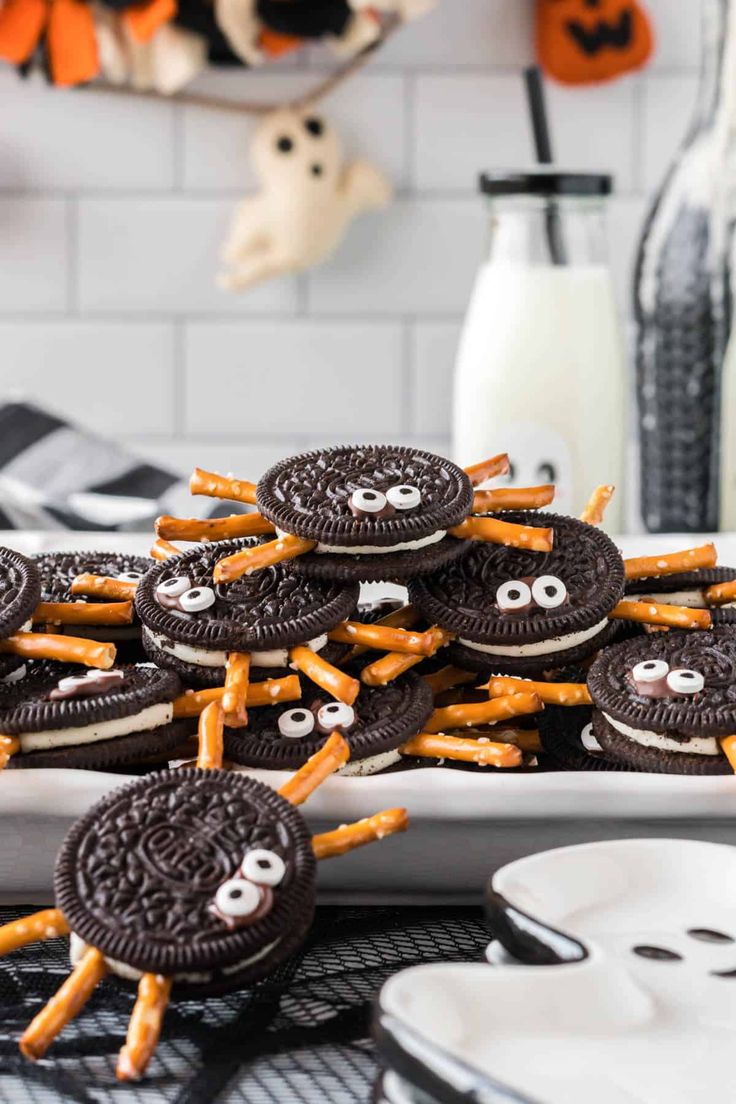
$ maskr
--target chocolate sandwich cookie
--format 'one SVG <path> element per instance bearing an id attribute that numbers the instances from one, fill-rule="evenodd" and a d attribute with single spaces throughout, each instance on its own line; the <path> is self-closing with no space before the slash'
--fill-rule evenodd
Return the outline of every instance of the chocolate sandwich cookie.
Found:
<path id="1" fill-rule="evenodd" d="M 625 641 L 604 650 L 591 667 L 587 683 L 594 703 L 593 732 L 606 755 L 637 770 L 664 773 L 708 775 L 732 773 L 718 738 L 736 734 L 736 635 L 731 628 L 722 626 L 708 632 L 671 631 Z"/>
<path id="2" fill-rule="evenodd" d="M 183 742 L 191 728 L 191 721 L 173 721 L 173 702 L 182 688 L 176 674 L 146 665 L 121 667 L 106 671 L 45 661 L 32 663 L 23 680 L 0 688 L 0 732 L 19 740 L 19 751 L 9 759 L 9 768 L 66 767 L 85 769 L 104 769 L 138 761 L 159 754 L 164 756 Z"/>
<path id="3" fill-rule="evenodd" d="M 107 601 L 93 596 L 81 597 L 72 593 L 71 585 L 77 576 L 84 574 L 108 577 L 122 581 L 138 584 L 156 561 L 147 557 L 123 553 L 91 551 L 77 552 L 58 551 L 39 554 L 32 558 L 41 576 L 41 601 L 54 603 L 80 601 L 94 603 Z M 76 624 L 53 626 L 53 632 L 115 643 L 119 660 L 134 663 L 145 658 L 141 646 L 141 628 L 137 618 L 130 625 L 92 625 Z"/>
<path id="4" fill-rule="evenodd" d="M 714 585 L 736 582 L 736 569 L 719 566 L 653 578 L 632 580 L 626 584 L 626 597 L 635 600 L 645 600 L 650 599 L 658 604 L 673 605 L 692 608 L 709 608 L 714 625 L 725 624 L 736 624 L 736 600 L 719 606 L 710 605 L 706 597 L 706 591 Z"/>
<path id="5" fill-rule="evenodd" d="M 350 580 L 402 580 L 433 570 L 464 555 L 468 542 L 448 535 L 448 531 L 463 522 L 473 506 L 473 488 L 467 474 L 451 461 L 421 450 L 404 447 L 371 445 L 367 446 L 343 446 L 311 452 L 283 460 L 270 469 L 257 484 L 257 504 L 261 514 L 276 527 L 277 533 L 291 535 L 316 544 L 314 549 L 293 559 L 293 571 L 308 577 Z"/>
<path id="6" fill-rule="evenodd" d="M 503 512 L 503 520 L 534 527 L 552 527 L 555 541 L 551 552 L 539 552 L 476 541 L 459 561 L 409 583 L 409 598 L 431 623 L 456 634 L 456 641 L 446 649 L 448 661 L 465 670 L 534 676 L 585 659 L 607 643 L 618 630 L 607 618 L 624 594 L 624 568 L 621 555 L 609 537 L 599 529 L 572 518 L 543 512 Z"/>
<path id="7" fill-rule="evenodd" d="M 32 560 L 11 549 L 0 547 L 0 638 L 8 637 L 19 631 L 31 631 L 33 613 L 41 597 L 41 584 L 38 570 Z M 26 670 L 25 661 L 18 656 L 0 654 L 0 685 L 22 678 Z"/>
<path id="8" fill-rule="evenodd" d="M 302 678 L 302 700 L 296 703 L 287 703 L 251 711 L 247 728 L 225 730 L 225 755 L 228 760 L 245 766 L 279 770 L 295 770 L 316 752 L 333 730 L 339 729 L 350 747 L 350 759 L 340 773 L 350 775 L 366 775 L 381 772 L 399 762 L 401 758 L 398 748 L 421 729 L 433 711 L 432 693 L 426 681 L 411 671 L 385 686 L 374 687 L 363 685 L 353 706 L 332 699 L 308 680 Z"/>
<path id="9" fill-rule="evenodd" d="M 557 767 L 573 771 L 618 771 L 632 769 L 626 765 L 608 758 L 605 754 L 593 731 L 593 709 L 589 706 L 577 706 L 570 708 L 555 706 L 546 706 L 538 719 L 540 739 L 546 754 L 551 757 Z"/>
<path id="10" fill-rule="evenodd" d="M 143 643 L 148 656 L 155 662 L 179 673 L 186 682 L 201 686 L 216 686 L 224 684 L 226 659 L 229 652 L 250 652 L 252 668 L 269 674 L 288 665 L 288 648 L 305 644 L 329 662 L 344 649 L 327 641 L 327 633 L 352 614 L 358 603 L 359 584 L 300 579 L 289 570 L 289 565 L 276 565 L 245 576 L 230 584 L 214 583 L 212 572 L 221 557 L 260 543 L 256 538 L 203 544 L 153 567 L 137 590 L 135 604 L 143 626 Z"/>
<path id="11" fill-rule="evenodd" d="M 241 774 L 216 770 L 161 771 L 118 789 L 97 804 L 71 828 L 58 856 L 54 879 L 57 904 L 71 929 L 71 959 L 76 960 L 89 944 L 104 954 L 110 973 L 132 982 L 146 972 L 173 978 L 175 994 L 196 996 L 226 991 L 257 981 L 281 962 L 301 943 L 312 920 L 315 904 L 315 861 L 309 832 L 301 815 L 272 789 Z"/>

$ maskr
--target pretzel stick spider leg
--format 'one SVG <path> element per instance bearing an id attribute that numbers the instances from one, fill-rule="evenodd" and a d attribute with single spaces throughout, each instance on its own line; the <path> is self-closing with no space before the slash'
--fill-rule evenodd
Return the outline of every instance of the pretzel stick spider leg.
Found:
<path id="1" fill-rule="evenodd" d="M 554 537 L 553 530 L 549 528 L 519 525 L 493 517 L 469 517 L 459 525 L 448 530 L 450 535 L 459 539 L 486 541 L 490 543 L 542 552 L 552 551 Z"/>
<path id="2" fill-rule="evenodd" d="M 258 683 L 249 683 L 247 690 L 246 707 L 270 706 L 276 703 L 300 700 L 302 695 L 301 684 L 297 675 L 290 675 L 276 679 L 267 679 Z M 173 701 L 173 719 L 199 716 L 205 707 L 212 702 L 221 702 L 225 692 L 225 686 L 199 690 L 188 690 Z"/>
<path id="3" fill-rule="evenodd" d="M 291 665 L 324 690 L 338 700 L 352 706 L 360 691 L 360 681 L 348 675 L 323 659 L 309 648 L 305 646 L 297 646 L 289 650 L 289 657 Z"/>
<path id="4" fill-rule="evenodd" d="M 487 460 L 465 468 L 464 471 L 470 480 L 471 484 L 475 487 L 488 480 L 501 475 L 507 474 L 510 470 L 510 463 L 508 454 L 502 453 Z"/>
<path id="5" fill-rule="evenodd" d="M 222 706 L 219 702 L 213 701 L 204 708 L 199 717 L 198 732 L 199 747 L 197 765 L 201 769 L 220 769 L 223 763 L 224 747 L 223 731 L 224 727 L 224 714 Z"/>
<path id="6" fill-rule="evenodd" d="M 138 583 L 88 573 L 83 573 L 73 579 L 71 585 L 71 594 L 88 597 L 98 597 L 116 601 L 130 601 L 134 599 Z"/>
<path id="7" fill-rule="evenodd" d="M 181 550 L 169 541 L 159 537 L 152 546 L 149 553 L 152 558 L 161 561 L 166 560 L 174 556 L 181 554 Z"/>
<path id="8" fill-rule="evenodd" d="M 312 550 L 317 543 L 291 535 L 285 535 L 266 543 L 239 551 L 218 561 L 214 568 L 213 575 L 215 583 L 231 583 L 247 574 L 295 558 Z"/>
<path id="9" fill-rule="evenodd" d="M 16 737 L 12 736 L 2 735 L 0 738 L 0 770 L 5 769 L 11 757 L 20 752 L 20 740 Z"/>
<path id="10" fill-rule="evenodd" d="M 250 668 L 250 653 L 230 652 L 227 659 L 226 672 L 222 706 L 225 716 L 225 724 L 234 728 L 244 728 L 248 722 L 246 705 L 248 696 Z"/>
<path id="11" fill-rule="evenodd" d="M 5 955 L 32 943 L 48 939 L 61 937 L 69 934 L 69 928 L 60 910 L 54 908 L 43 910 L 29 916 L 20 918 L 10 922 L 0 927 L 0 955 Z"/>
<path id="12" fill-rule="evenodd" d="M 166 540 L 180 540 L 196 542 L 215 541 L 271 534 L 275 533 L 275 527 L 258 513 L 248 513 L 213 519 L 179 518 L 163 515 L 156 519 L 155 526 L 157 536 Z"/>
<path id="13" fill-rule="evenodd" d="M 189 488 L 191 494 L 240 502 L 252 505 L 256 505 L 256 484 L 211 472 L 195 467 L 190 479 Z"/>
<path id="14" fill-rule="evenodd" d="M 52 659 L 70 663 L 76 663 L 91 667 L 108 670 L 113 666 L 116 654 L 116 647 L 110 643 L 100 643 L 86 638 L 40 633 L 19 632 L 0 641 L 0 653 L 12 654 L 29 659 Z"/>
<path id="15" fill-rule="evenodd" d="M 116 1073 L 117 1079 L 121 1081 L 140 1080 L 157 1046 L 166 1008 L 169 1002 L 173 980 L 156 974 L 146 973 L 141 978 L 138 985 L 138 995 L 129 1022 L 126 1042 L 119 1054 Z"/>
<path id="16" fill-rule="evenodd" d="M 616 488 L 612 485 L 600 485 L 593 492 L 581 515 L 581 521 L 594 526 L 602 523 L 606 507 L 610 501 Z"/>
<path id="17" fill-rule="evenodd" d="M 361 673 L 361 680 L 364 684 L 372 686 L 383 686 L 396 679 L 422 661 L 423 656 L 414 656 L 396 652 L 390 652 L 365 667 Z M 433 645 L 431 650 L 428 654 L 432 656 L 449 643 L 453 637 L 451 633 L 437 628 L 433 628 L 427 631 L 433 635 Z"/>
<path id="18" fill-rule="evenodd" d="M 699 609 L 642 601 L 622 600 L 608 616 L 615 620 L 620 619 L 629 620 L 651 626 L 664 626 L 671 628 L 706 630 L 712 627 L 711 613 L 706 609 Z"/>
<path id="19" fill-rule="evenodd" d="M 540 486 L 523 488 L 504 488 L 475 491 L 472 510 L 472 514 L 483 514 L 506 510 L 524 510 L 539 509 L 552 503 L 555 496 L 555 485 L 548 484 Z"/>
<path id="20" fill-rule="evenodd" d="M 68 1023 L 80 1012 L 108 970 L 102 952 L 90 946 L 85 952 L 77 965 L 56 993 L 35 1017 L 21 1038 L 19 1045 L 24 1057 L 34 1060 L 42 1058 L 50 1045 Z"/>
<path id="21" fill-rule="evenodd" d="M 624 560 L 626 580 L 634 580 L 664 577 L 668 575 L 692 571 L 716 566 L 717 560 L 716 549 L 712 542 L 698 547 L 662 556 L 637 557 Z"/>
<path id="22" fill-rule="evenodd" d="M 40 602 L 32 616 L 33 624 L 114 626 L 133 624 L 133 602 L 128 600 L 109 602 L 87 602 L 83 601 L 67 602 Z"/>
<path id="23" fill-rule="evenodd" d="M 519 767 L 523 761 L 522 751 L 512 743 L 492 741 L 487 737 L 464 738 L 434 733 L 421 733 L 408 741 L 400 748 L 402 755 L 442 759 L 474 763 L 481 766 L 495 766 L 501 768 Z"/>
<path id="24" fill-rule="evenodd" d="M 726 757 L 734 773 L 736 774 L 736 736 L 732 735 L 720 738 L 719 742 L 722 752 Z"/>
<path id="25" fill-rule="evenodd" d="M 315 856 L 318 860 L 339 856 L 357 848 L 382 839 L 389 835 L 405 831 L 409 825 L 408 813 L 405 808 L 395 808 L 382 811 L 371 816 L 350 824 L 343 825 L 332 831 L 313 836 L 312 843 Z"/>
<path id="26" fill-rule="evenodd" d="M 555 683 L 535 681 L 507 676 L 495 676 L 480 688 L 487 689 L 490 698 L 498 698 L 517 693 L 535 693 L 545 705 L 570 706 L 588 705 L 593 704 L 586 683 Z"/>

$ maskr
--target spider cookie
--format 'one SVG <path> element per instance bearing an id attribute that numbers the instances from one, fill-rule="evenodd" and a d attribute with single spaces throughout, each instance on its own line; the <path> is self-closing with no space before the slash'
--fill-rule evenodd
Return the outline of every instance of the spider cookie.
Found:
<path id="1" fill-rule="evenodd" d="M 293 770 L 302 765 L 335 729 L 339 729 L 350 748 L 350 759 L 341 774 L 366 775 L 382 771 L 399 762 L 401 745 L 420 732 L 433 710 L 432 691 L 425 680 L 411 672 L 385 686 L 377 687 L 362 685 L 352 705 L 330 698 L 316 686 L 303 679 L 301 700 L 254 711 L 246 728 L 225 730 L 225 754 L 227 759 L 246 766 L 280 770 Z"/>
<path id="2" fill-rule="evenodd" d="M 302 942 L 315 912 L 315 863 L 406 829 L 406 809 L 389 809 L 313 838 L 296 808 L 331 773 L 347 762 L 348 747 L 338 732 L 278 792 L 248 777 L 221 769 L 223 710 L 213 701 L 200 716 L 198 769 L 155 772 L 106 796 L 72 827 L 60 850 L 55 869 L 55 907 L 0 928 L 0 953 L 6 954 L 35 941 L 69 934 L 73 972 L 20 1038 L 20 1048 L 25 1057 L 40 1059 L 67 1023 L 80 1011 L 104 975 L 137 985 L 137 998 L 117 1067 L 119 1080 L 140 1079 L 155 1049 L 169 997 L 200 997 L 254 984 L 283 962 Z"/>
<path id="3" fill-rule="evenodd" d="M 143 644 L 152 661 L 173 670 L 192 685 L 221 686 L 225 680 L 225 669 L 230 653 L 249 653 L 252 667 L 266 671 L 288 666 L 292 648 L 301 645 L 328 663 L 333 647 L 326 634 L 349 616 L 358 604 L 359 584 L 300 579 L 281 564 L 242 577 L 230 584 L 215 583 L 212 571 L 223 555 L 234 554 L 245 548 L 259 547 L 257 538 L 235 541 L 206 543 L 160 562 L 148 573 L 136 591 L 135 606 L 143 626 Z"/>
<path id="4" fill-rule="evenodd" d="M 101 670 L 39 660 L 33 664 L 23 679 L 0 690 L 0 731 L 12 745 L 3 752 L 11 756 L 7 764 L 10 768 L 65 767 L 99 770 L 138 761 L 160 753 L 165 756 L 185 739 L 191 729 L 191 721 L 173 721 L 173 703 L 181 688 L 177 675 L 148 665 L 130 666 Z"/>
<path id="5" fill-rule="evenodd" d="M 38 571 L 32 561 L 14 550 L 0 547 L 0 638 L 7 638 L 20 631 L 30 630 L 34 611 L 40 599 L 41 587 Z M 21 677 L 25 671 L 24 658 L 11 654 L 0 654 L 0 683 L 9 682 Z"/>
<path id="6" fill-rule="evenodd" d="M 146 557 L 108 552 L 46 552 L 33 557 L 41 577 L 41 600 L 44 605 L 38 615 L 62 634 L 68 630 L 75 636 L 108 641 L 117 645 L 118 658 L 132 661 L 143 659 L 140 624 L 135 616 L 131 600 L 137 586 L 155 561 Z M 88 581 L 101 578 L 112 584 L 114 600 L 110 601 L 103 589 Z M 69 604 L 65 610 L 62 604 Z"/>
<path id="7" fill-rule="evenodd" d="M 550 553 L 474 542 L 464 558 L 408 585 L 410 600 L 431 622 L 457 635 L 448 650 L 452 662 L 464 670 L 486 672 L 494 671 L 531 675 L 581 661 L 607 643 L 615 630 L 609 618 L 624 591 L 624 566 L 620 553 L 607 535 L 593 526 L 572 518 L 545 513 L 523 512 L 506 514 L 503 519 L 529 527 L 552 526 L 555 542 Z"/>
<path id="8" fill-rule="evenodd" d="M 704 633 L 667 632 L 622 642 L 602 651 L 589 672 L 588 685 L 595 708 L 592 732 L 607 756 L 641 771 L 681 774 L 728 774 L 732 771 L 722 741 L 736 733 L 736 635 L 731 628 L 722 626 Z"/>

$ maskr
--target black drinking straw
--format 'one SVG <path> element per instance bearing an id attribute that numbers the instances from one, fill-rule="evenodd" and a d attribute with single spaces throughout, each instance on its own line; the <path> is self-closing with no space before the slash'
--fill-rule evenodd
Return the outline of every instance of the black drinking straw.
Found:
<path id="1" fill-rule="evenodd" d="M 536 156 L 538 164 L 552 164 L 554 160 L 541 72 L 538 66 L 531 66 L 525 69 L 525 79 L 528 104 L 534 139 Z M 546 232 L 551 259 L 554 265 L 566 265 L 566 252 L 564 246 L 559 208 L 554 198 L 549 198 L 545 218 Z"/>

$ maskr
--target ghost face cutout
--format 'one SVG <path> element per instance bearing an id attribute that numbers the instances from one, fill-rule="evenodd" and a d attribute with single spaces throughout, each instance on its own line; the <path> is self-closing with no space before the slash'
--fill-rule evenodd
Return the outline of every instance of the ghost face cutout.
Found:
<path id="1" fill-rule="evenodd" d="M 563 436 L 552 427 L 530 422 L 518 421 L 504 427 L 504 446 L 509 455 L 510 469 L 506 476 L 494 480 L 493 486 L 506 486 L 527 487 L 550 483 L 555 485 L 554 510 L 559 513 L 575 516 L 582 504 L 576 500 L 583 495 L 583 488 L 576 486 L 572 455 L 569 447 Z"/>
<path id="2" fill-rule="evenodd" d="M 419 966 L 395 975 L 382 989 L 375 1029 L 383 1059 L 406 1080 L 440 1098 L 477 1102 L 507 1098 L 521 1104 L 588 1104 L 592 1099 L 610 1104 L 694 1104 L 728 1104 L 734 1092 L 729 1047 L 736 1024 L 736 850 L 715 844 L 681 840 L 624 840 L 554 850 L 509 864 L 494 876 L 488 892 L 489 925 L 497 940 L 489 956 L 494 965 L 458 964 Z"/>

